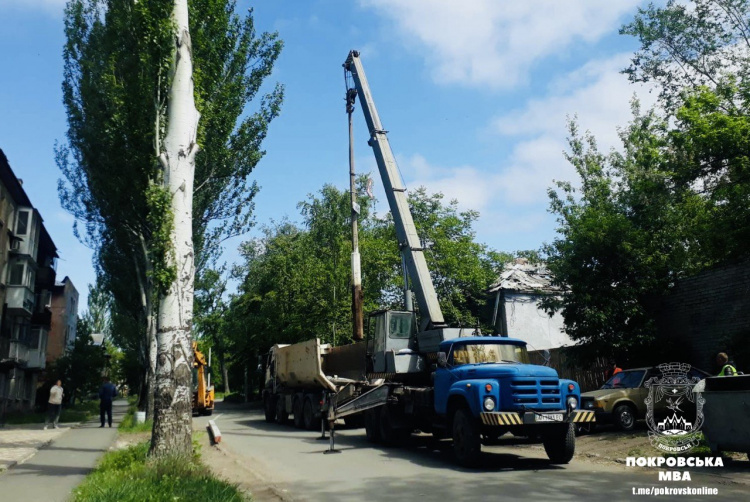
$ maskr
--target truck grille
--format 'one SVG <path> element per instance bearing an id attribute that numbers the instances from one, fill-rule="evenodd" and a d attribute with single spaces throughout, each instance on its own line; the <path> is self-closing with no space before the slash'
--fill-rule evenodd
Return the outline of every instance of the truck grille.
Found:
<path id="1" fill-rule="evenodd" d="M 526 406 L 530 407 L 546 405 L 545 407 L 552 405 L 561 406 L 561 400 L 559 382 L 557 379 L 547 379 L 524 377 L 511 380 L 510 385 L 512 399 L 512 403 L 517 406 Z"/>

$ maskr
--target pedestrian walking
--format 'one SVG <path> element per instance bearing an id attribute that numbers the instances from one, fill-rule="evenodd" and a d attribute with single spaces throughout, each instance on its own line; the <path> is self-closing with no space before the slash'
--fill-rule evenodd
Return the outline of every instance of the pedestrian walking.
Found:
<path id="1" fill-rule="evenodd" d="M 45 422 L 44 431 L 48 428 L 51 422 L 55 429 L 59 428 L 58 423 L 61 410 L 62 399 L 64 394 L 61 384 L 61 380 L 57 380 L 55 384 L 51 388 L 48 403 L 48 414 Z"/>
<path id="2" fill-rule="evenodd" d="M 100 428 L 105 427 L 105 413 L 106 415 L 108 424 L 111 429 L 112 425 L 112 401 L 117 395 L 117 391 L 115 385 L 110 382 L 108 377 L 103 377 L 103 384 L 99 390 L 100 406 L 100 421 L 101 423 Z"/>
<path id="3" fill-rule="evenodd" d="M 722 352 L 717 355 L 716 360 L 718 365 L 721 369 L 717 376 L 736 376 L 738 373 L 735 367 L 729 362 L 729 358 L 727 354 Z"/>

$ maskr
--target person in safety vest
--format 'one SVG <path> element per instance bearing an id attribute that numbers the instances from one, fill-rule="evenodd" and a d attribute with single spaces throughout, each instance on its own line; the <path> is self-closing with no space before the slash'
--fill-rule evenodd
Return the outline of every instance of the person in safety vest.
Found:
<path id="1" fill-rule="evenodd" d="M 736 369 L 733 365 L 729 363 L 729 359 L 727 353 L 722 352 L 717 355 L 716 360 L 718 365 L 721 369 L 717 376 L 736 376 L 738 373 Z"/>

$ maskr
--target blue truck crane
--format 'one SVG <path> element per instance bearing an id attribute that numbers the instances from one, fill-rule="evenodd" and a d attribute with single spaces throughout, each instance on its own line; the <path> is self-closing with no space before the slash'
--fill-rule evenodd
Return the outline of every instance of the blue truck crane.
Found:
<path id="1" fill-rule="evenodd" d="M 575 445 L 574 423 L 594 421 L 593 412 L 579 410 L 580 390 L 576 382 L 559 378 L 554 368 L 530 364 L 525 342 L 521 339 L 493 336 L 481 336 L 472 329 L 448 327 L 444 319 L 416 228 L 409 207 L 406 192 L 385 131 L 380 121 L 358 51 L 351 51 L 344 64 L 347 81 L 351 80 L 355 86 L 347 91 L 348 105 L 352 106 L 358 96 L 370 136 L 368 143 L 372 147 L 395 225 L 398 242 L 418 304 L 420 323 L 416 312 L 385 310 L 372 313 L 368 318 L 365 371 L 372 388 L 361 395 L 338 406 L 334 394 L 327 413 L 328 421 L 363 412 L 367 437 L 372 442 L 399 445 L 415 430 L 430 432 L 438 437 L 452 437 L 456 461 L 466 467 L 479 463 L 482 444 L 489 444 L 510 430 L 515 436 L 540 437 L 551 462 L 561 464 L 568 463 L 574 455 Z"/>

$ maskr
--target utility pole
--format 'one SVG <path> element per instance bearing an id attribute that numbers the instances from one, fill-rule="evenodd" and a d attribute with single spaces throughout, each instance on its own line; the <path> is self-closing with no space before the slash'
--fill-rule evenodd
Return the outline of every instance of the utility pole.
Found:
<path id="1" fill-rule="evenodd" d="M 356 88 L 347 89 L 346 98 L 346 109 L 348 116 L 349 138 L 349 161 L 350 183 L 351 207 L 352 247 L 351 263 L 352 271 L 352 304 L 353 326 L 353 337 L 356 342 L 364 339 L 363 332 L 363 297 L 361 281 L 361 272 L 360 257 L 358 243 L 358 217 L 360 209 L 356 196 L 356 183 L 354 158 L 352 114 L 357 93 Z"/>

